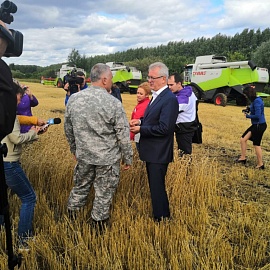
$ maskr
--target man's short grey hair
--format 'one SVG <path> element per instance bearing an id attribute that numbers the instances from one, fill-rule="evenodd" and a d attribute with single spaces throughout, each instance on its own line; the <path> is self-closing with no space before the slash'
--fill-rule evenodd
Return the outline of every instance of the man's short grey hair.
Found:
<path id="1" fill-rule="evenodd" d="M 159 74 L 157 75 L 161 76 L 165 76 L 168 80 L 169 72 L 168 68 L 164 63 L 160 62 L 156 62 L 154 63 L 149 66 L 149 70 L 156 69 L 154 68 L 159 68 Z"/>
<path id="2" fill-rule="evenodd" d="M 90 78 L 91 82 L 96 82 L 100 80 L 104 74 L 108 75 L 110 71 L 110 67 L 107 65 L 102 63 L 98 63 L 94 65 L 91 70 L 90 74 Z"/>

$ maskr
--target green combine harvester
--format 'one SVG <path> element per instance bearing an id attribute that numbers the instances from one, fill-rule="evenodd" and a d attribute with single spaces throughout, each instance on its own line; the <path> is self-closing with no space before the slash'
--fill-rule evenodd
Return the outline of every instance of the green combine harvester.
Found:
<path id="1" fill-rule="evenodd" d="M 188 64 L 184 70 L 184 85 L 191 85 L 198 99 L 213 103 L 216 105 L 225 106 L 229 100 L 230 101 L 235 100 L 237 105 L 241 106 L 245 106 L 247 102 L 247 98 L 243 93 L 244 88 L 248 85 L 255 85 L 259 96 L 264 97 L 270 96 L 268 94 L 262 93 L 265 87 L 269 82 L 269 76 L 268 69 L 258 67 L 251 61 L 245 61 L 227 62 L 226 57 L 225 56 L 206 55 L 204 56 L 197 56 L 194 64 Z"/>
<path id="2" fill-rule="evenodd" d="M 110 68 L 112 72 L 113 76 L 113 81 L 119 88 L 121 93 L 125 92 L 129 92 L 131 94 L 136 94 L 138 86 L 141 82 L 142 78 L 142 73 L 134 67 L 129 67 L 120 62 L 109 62 L 105 64 L 107 64 Z M 48 78 L 42 77 L 40 82 L 45 85 L 53 85 L 62 88 L 63 86 L 64 76 L 75 68 L 77 71 L 81 71 L 86 74 L 85 70 L 81 68 L 72 67 L 65 64 L 56 72 L 56 77 L 52 78 Z M 86 82 L 90 82 L 90 78 L 86 78 Z"/>
<path id="3" fill-rule="evenodd" d="M 134 67 L 131 67 L 127 66 L 120 62 L 110 62 L 106 63 L 110 68 L 113 75 L 113 83 L 115 83 L 118 87 L 119 88 L 121 93 L 125 92 L 129 92 L 131 94 L 136 94 L 138 86 L 141 82 L 142 78 L 142 73 Z"/>

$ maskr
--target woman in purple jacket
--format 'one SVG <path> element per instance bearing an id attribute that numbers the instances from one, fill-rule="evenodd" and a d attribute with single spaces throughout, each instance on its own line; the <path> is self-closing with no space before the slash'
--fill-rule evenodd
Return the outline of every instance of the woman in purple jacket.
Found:
<path id="1" fill-rule="evenodd" d="M 23 88 L 25 91 L 25 92 L 21 100 L 21 101 L 17 107 L 17 114 L 19 115 L 32 116 L 31 106 L 32 107 L 34 107 L 38 105 L 38 101 L 36 97 L 33 95 L 28 86 L 23 86 Z M 21 125 L 21 129 L 20 131 L 21 133 L 25 133 L 29 131 L 31 127 L 31 125 Z"/>

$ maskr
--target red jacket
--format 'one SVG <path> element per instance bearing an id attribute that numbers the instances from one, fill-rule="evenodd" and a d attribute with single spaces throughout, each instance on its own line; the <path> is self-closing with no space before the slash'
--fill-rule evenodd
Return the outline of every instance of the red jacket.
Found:
<path id="1" fill-rule="evenodd" d="M 146 97 L 146 98 L 137 104 L 132 113 L 131 118 L 132 119 L 139 119 L 143 117 L 144 115 L 144 113 L 150 101 L 149 97 Z M 131 132 L 130 133 L 130 139 L 133 140 L 134 140 L 134 138 L 135 134 Z"/>

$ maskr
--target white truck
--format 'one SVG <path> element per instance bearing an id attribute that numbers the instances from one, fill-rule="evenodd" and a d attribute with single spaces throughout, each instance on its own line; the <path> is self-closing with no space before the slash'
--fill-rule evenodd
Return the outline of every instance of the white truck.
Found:
<path id="1" fill-rule="evenodd" d="M 197 58 L 194 64 L 188 64 L 184 70 L 184 85 L 191 85 L 195 94 L 196 94 L 197 98 L 205 101 L 214 103 L 216 105 L 226 106 L 227 101 L 236 100 L 236 105 L 245 106 L 247 102 L 247 97 L 243 94 L 243 90 L 247 85 L 251 84 L 256 86 L 257 91 L 263 91 L 265 85 L 269 83 L 269 76 L 268 69 L 257 67 L 251 60 L 245 61 L 227 62 L 226 56 L 207 55 L 195 57 Z M 260 96 L 270 96 L 263 93 L 259 93 Z"/>

